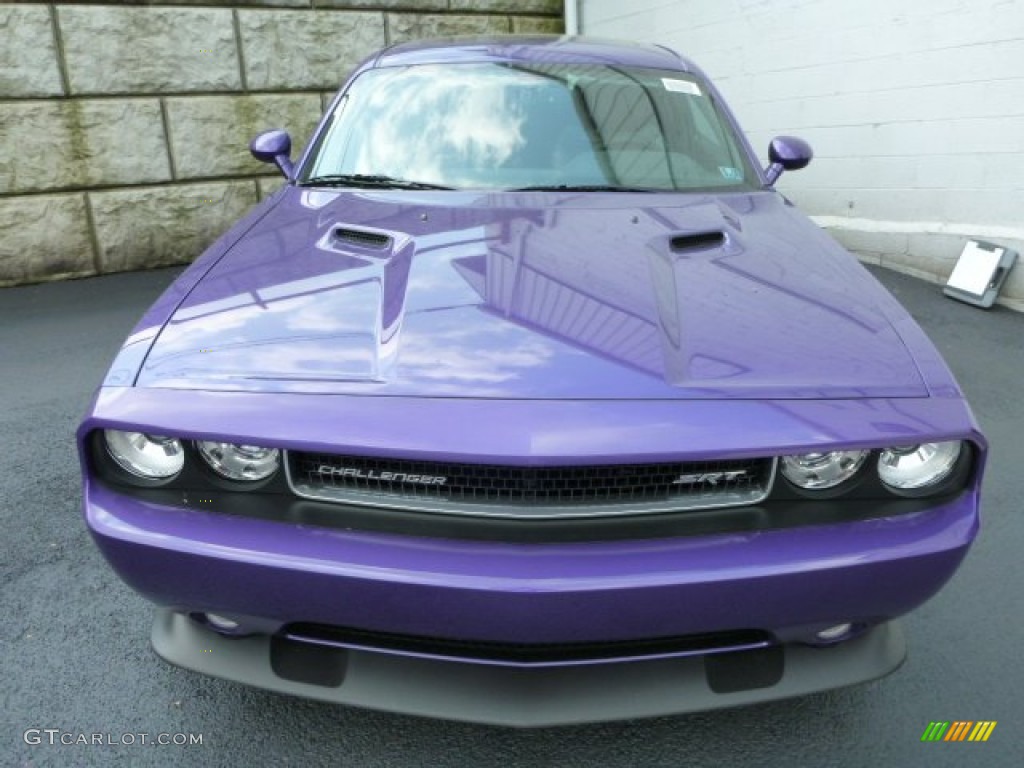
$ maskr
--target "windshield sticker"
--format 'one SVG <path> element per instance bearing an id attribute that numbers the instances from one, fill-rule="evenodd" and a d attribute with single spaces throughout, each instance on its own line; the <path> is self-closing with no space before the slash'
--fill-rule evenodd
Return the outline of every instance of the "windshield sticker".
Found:
<path id="1" fill-rule="evenodd" d="M 743 175 L 741 170 L 735 167 L 719 166 L 719 170 L 723 178 L 724 178 L 730 181 L 742 181 Z"/>
<path id="2" fill-rule="evenodd" d="M 699 86 L 695 83 L 690 81 L 670 78 L 662 78 L 662 82 L 666 90 L 673 92 L 685 93 L 696 96 L 702 96 Z"/>

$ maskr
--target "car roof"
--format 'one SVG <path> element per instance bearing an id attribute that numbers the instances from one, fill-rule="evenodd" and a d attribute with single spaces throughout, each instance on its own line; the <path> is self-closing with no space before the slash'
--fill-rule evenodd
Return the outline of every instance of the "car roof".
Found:
<path id="1" fill-rule="evenodd" d="M 533 35 L 527 36 L 503 35 L 495 36 L 439 38 L 401 43 L 386 49 L 374 60 L 372 66 L 379 67 L 425 64 L 495 61 L 561 63 L 597 63 L 647 67 L 694 72 L 699 71 L 693 64 L 669 49 L 661 46 L 598 38 L 549 35 Z"/>

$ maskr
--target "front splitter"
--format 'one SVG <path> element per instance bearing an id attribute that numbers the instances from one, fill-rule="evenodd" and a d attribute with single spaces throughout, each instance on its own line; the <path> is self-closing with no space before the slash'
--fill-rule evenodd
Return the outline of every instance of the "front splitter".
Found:
<path id="1" fill-rule="evenodd" d="M 392 712 L 514 727 L 539 727 L 658 716 L 710 710 L 788 698 L 872 680 L 896 670 L 906 657 L 906 643 L 897 622 L 884 623 L 856 638 L 830 647 L 784 646 L 781 676 L 773 684 L 726 692 L 712 691 L 705 656 L 560 667 L 516 668 L 406 656 L 362 650 L 346 650 L 343 680 L 334 687 L 300 682 L 279 676 L 271 664 L 271 638 L 264 636 L 230 638 L 217 634 L 179 613 L 160 608 L 152 629 L 152 643 L 157 653 L 168 662 L 187 669 L 289 695 Z M 728 668 L 734 655 L 740 675 L 746 662 L 741 652 L 714 655 L 715 669 Z"/>

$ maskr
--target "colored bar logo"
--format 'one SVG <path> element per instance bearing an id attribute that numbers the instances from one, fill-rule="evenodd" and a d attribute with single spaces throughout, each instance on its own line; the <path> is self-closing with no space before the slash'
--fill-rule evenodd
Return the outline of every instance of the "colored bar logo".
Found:
<path id="1" fill-rule="evenodd" d="M 964 741 L 979 742 L 988 741 L 998 721 L 934 721 L 929 723 L 921 738 L 921 742 L 936 741 L 955 741 L 960 742 Z"/>

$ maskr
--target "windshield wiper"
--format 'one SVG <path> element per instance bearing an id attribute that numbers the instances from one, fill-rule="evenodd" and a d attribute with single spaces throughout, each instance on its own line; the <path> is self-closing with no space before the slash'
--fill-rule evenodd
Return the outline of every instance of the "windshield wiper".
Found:
<path id="1" fill-rule="evenodd" d="M 649 193 L 663 191 L 647 188 L 610 185 L 583 185 L 557 184 L 555 185 L 541 185 L 516 188 L 508 190 L 520 192 L 539 191 L 594 192 L 636 192 Z"/>
<path id="2" fill-rule="evenodd" d="M 384 175 L 354 174 L 335 174 L 331 175 L 315 176 L 299 183 L 302 187 L 313 186 L 354 187 L 404 189 L 412 189 L 451 190 L 451 187 L 425 182 L 400 179 Z"/>

